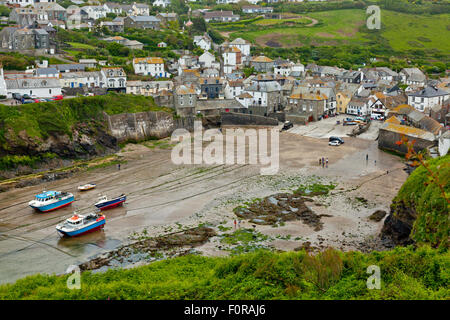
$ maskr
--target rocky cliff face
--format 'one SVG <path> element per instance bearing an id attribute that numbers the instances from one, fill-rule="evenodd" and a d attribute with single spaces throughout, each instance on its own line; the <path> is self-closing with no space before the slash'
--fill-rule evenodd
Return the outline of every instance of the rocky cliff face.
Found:
<path id="1" fill-rule="evenodd" d="M 405 205 L 402 201 L 398 199 L 394 199 L 391 207 L 389 215 L 386 217 L 380 236 L 383 241 L 389 241 L 396 245 L 406 245 L 411 244 L 414 242 L 410 237 L 411 231 L 413 227 L 414 221 L 416 220 L 417 216 L 415 209 Z"/>
<path id="2" fill-rule="evenodd" d="M 153 138 L 161 139 L 170 136 L 173 131 L 178 128 L 185 128 L 192 131 L 195 118 L 180 118 L 174 119 L 171 114 L 164 112 L 141 112 L 139 113 L 125 113 L 110 116 L 104 113 L 104 121 L 91 121 L 87 123 L 78 123 L 72 130 L 70 134 L 52 134 L 45 138 L 35 137 L 29 136 L 25 130 L 22 131 L 17 134 L 11 130 L 4 135 L 8 142 L 8 149 L 0 152 L 0 153 L 14 155 L 37 155 L 48 152 L 58 155 L 59 157 L 72 159 L 85 158 L 113 153 L 119 150 L 118 143 L 131 140 L 138 141 Z"/>
<path id="3" fill-rule="evenodd" d="M 24 155 L 37 155 L 48 152 L 53 153 L 61 157 L 68 158 L 83 158 L 102 155 L 113 152 L 118 150 L 117 139 L 107 132 L 107 128 L 101 123 L 90 122 L 92 123 L 81 123 L 77 125 L 72 129 L 71 136 L 67 134 L 54 134 L 44 139 L 37 137 L 30 137 L 25 130 L 21 131 L 17 135 L 13 132 L 9 132 L 5 135 L 8 140 L 8 147 L 7 154 Z"/>

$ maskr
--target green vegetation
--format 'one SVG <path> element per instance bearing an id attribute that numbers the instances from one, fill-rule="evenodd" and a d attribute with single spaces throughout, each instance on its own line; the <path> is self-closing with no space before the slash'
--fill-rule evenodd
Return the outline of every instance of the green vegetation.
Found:
<path id="1" fill-rule="evenodd" d="M 332 184 L 331 183 L 327 185 L 319 183 L 315 183 L 313 184 L 308 185 L 304 186 L 301 186 L 294 191 L 294 193 L 295 193 L 306 196 L 325 195 L 327 195 L 331 190 L 335 189 L 336 185 Z"/>
<path id="2" fill-rule="evenodd" d="M 434 183 L 430 183 L 429 172 L 421 165 L 410 175 L 394 199 L 391 209 L 396 214 L 405 207 L 410 208 L 416 213 L 417 217 L 414 223 L 411 238 L 420 243 L 428 243 L 436 247 L 438 246 L 448 248 L 450 244 L 449 242 L 450 232 L 450 207 L 443 197 L 438 185 Z M 431 170 L 437 173 L 439 181 L 443 183 L 446 194 L 450 193 L 450 155 L 434 159 L 428 160 L 428 164 Z"/>
<path id="3" fill-rule="evenodd" d="M 374 252 L 367 254 L 356 252 L 339 253 L 333 250 L 328 250 L 315 256 L 309 255 L 303 251 L 283 253 L 263 251 L 223 258 L 213 258 L 191 255 L 174 258 L 131 269 L 110 270 L 102 274 L 86 272 L 81 275 L 81 290 L 69 290 L 66 284 L 68 276 L 56 276 L 34 275 L 0 287 L 0 299 L 206 299 L 448 299 L 450 295 L 448 284 L 450 279 L 450 253 L 424 247 L 415 250 L 409 247 L 385 252 Z M 371 265 L 378 265 L 381 271 L 381 289 L 368 290 L 366 284 L 368 277 L 367 268 Z"/>

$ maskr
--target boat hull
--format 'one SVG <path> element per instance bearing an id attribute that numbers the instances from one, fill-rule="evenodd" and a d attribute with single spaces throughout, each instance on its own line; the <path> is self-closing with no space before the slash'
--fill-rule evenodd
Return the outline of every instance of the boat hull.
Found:
<path id="1" fill-rule="evenodd" d="M 69 237 L 75 237 L 79 236 L 96 231 L 100 230 L 100 229 L 104 228 L 105 223 L 105 219 L 103 218 L 90 225 L 80 229 L 72 231 L 64 231 L 60 229 L 57 229 L 58 232 L 63 235 Z"/>
<path id="2" fill-rule="evenodd" d="M 72 194 L 72 196 L 57 202 L 43 206 L 36 206 L 30 205 L 32 208 L 41 212 L 48 212 L 56 210 L 67 206 L 74 202 L 74 197 Z"/>
<path id="3" fill-rule="evenodd" d="M 122 197 L 104 202 L 95 204 L 96 207 L 101 210 L 105 210 L 113 208 L 123 204 L 126 200 L 126 196 L 125 196 L 123 197 Z"/>

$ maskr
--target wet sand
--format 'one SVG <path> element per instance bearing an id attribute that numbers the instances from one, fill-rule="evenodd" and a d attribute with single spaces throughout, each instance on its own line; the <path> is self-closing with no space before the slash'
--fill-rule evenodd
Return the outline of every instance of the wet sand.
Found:
<path id="1" fill-rule="evenodd" d="M 280 135 L 280 170 L 276 176 L 261 176 L 259 165 L 174 165 L 170 159 L 171 150 L 151 149 L 139 144 L 126 146 L 122 154 L 128 162 L 122 166 L 120 171 L 114 166 L 87 171 L 71 178 L 8 191 L 0 194 L 0 283 L 10 282 L 34 273 L 63 273 L 72 264 L 82 263 L 100 253 L 104 253 L 130 241 L 128 237 L 131 233 L 145 229 L 152 235 L 160 235 L 176 229 L 180 224 L 184 227 L 194 227 L 203 222 L 232 226 L 235 216 L 232 209 L 244 201 L 292 189 L 312 177 L 337 183 L 337 188 L 326 198 L 315 200 L 324 204 L 319 206 L 311 205 L 311 209 L 318 213 L 328 214 L 333 217 L 323 217 L 324 227 L 319 233 L 298 221 L 287 222 L 284 227 L 257 226 L 258 230 L 269 235 L 291 235 L 291 239 L 301 237 L 302 241 L 277 240 L 272 243 L 278 249 L 291 250 L 307 240 L 315 244 L 330 245 L 347 250 L 357 248 L 355 243 L 369 237 L 375 237 L 383 224 L 370 221 L 366 218 L 377 209 L 389 210 L 390 202 L 407 177 L 399 158 L 379 151 L 376 141 L 345 137 L 345 144 L 338 147 L 328 146 L 328 140 L 302 136 L 294 133 L 285 132 Z M 76 211 L 87 212 L 101 193 L 113 196 L 126 193 L 128 198 L 124 206 L 103 212 L 107 219 L 105 230 L 72 239 L 59 238 L 54 226 Z M 28 206 L 28 201 L 44 190 L 60 190 L 74 193 L 76 201 L 69 207 L 48 213 L 37 213 Z M 211 240 L 197 250 L 209 255 L 223 255 Z M 77 191 L 77 186 L 88 182 L 96 182 L 97 189 L 81 193 Z M 329 157 L 329 168 L 322 168 L 317 165 L 320 156 Z M 369 203 L 367 208 L 353 201 L 355 197 L 364 197 Z M 250 223 L 243 221 L 240 227 L 250 227 Z M 369 154 L 369 163 L 365 161 L 365 154 Z"/>

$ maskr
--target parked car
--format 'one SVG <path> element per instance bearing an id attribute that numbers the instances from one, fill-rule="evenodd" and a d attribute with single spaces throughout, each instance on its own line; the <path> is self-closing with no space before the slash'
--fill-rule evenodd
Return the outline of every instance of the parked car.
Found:
<path id="1" fill-rule="evenodd" d="M 281 130 L 282 131 L 287 130 L 293 127 L 293 123 L 289 121 L 285 121 L 285 122 Z"/>
<path id="2" fill-rule="evenodd" d="M 335 136 L 331 136 L 330 138 L 329 136 L 329 142 L 336 141 L 338 141 L 339 144 L 343 144 L 344 142 L 345 141 L 341 138 Z"/>
<path id="3" fill-rule="evenodd" d="M 22 100 L 22 95 L 19 93 L 12 93 L 12 97 L 17 100 Z"/>
<path id="4" fill-rule="evenodd" d="M 33 97 L 27 94 L 23 94 L 22 97 L 22 99 L 33 99 Z"/>
<path id="5" fill-rule="evenodd" d="M 93 93 L 86 93 L 85 96 L 95 96 L 95 94 Z"/>
<path id="6" fill-rule="evenodd" d="M 331 140 L 333 141 L 329 141 L 329 145 L 332 146 L 339 146 L 340 144 L 341 143 L 337 140 Z"/>
<path id="7" fill-rule="evenodd" d="M 33 99 L 35 103 L 43 102 L 47 102 L 47 100 L 42 98 L 38 98 L 40 99 Z"/>
<path id="8" fill-rule="evenodd" d="M 22 104 L 25 104 L 34 103 L 35 101 L 31 99 L 22 99 Z"/>
<path id="9" fill-rule="evenodd" d="M 53 100 L 56 100 L 54 101 L 59 100 L 63 100 L 63 96 L 61 95 L 55 95 L 57 96 L 53 96 Z"/>

